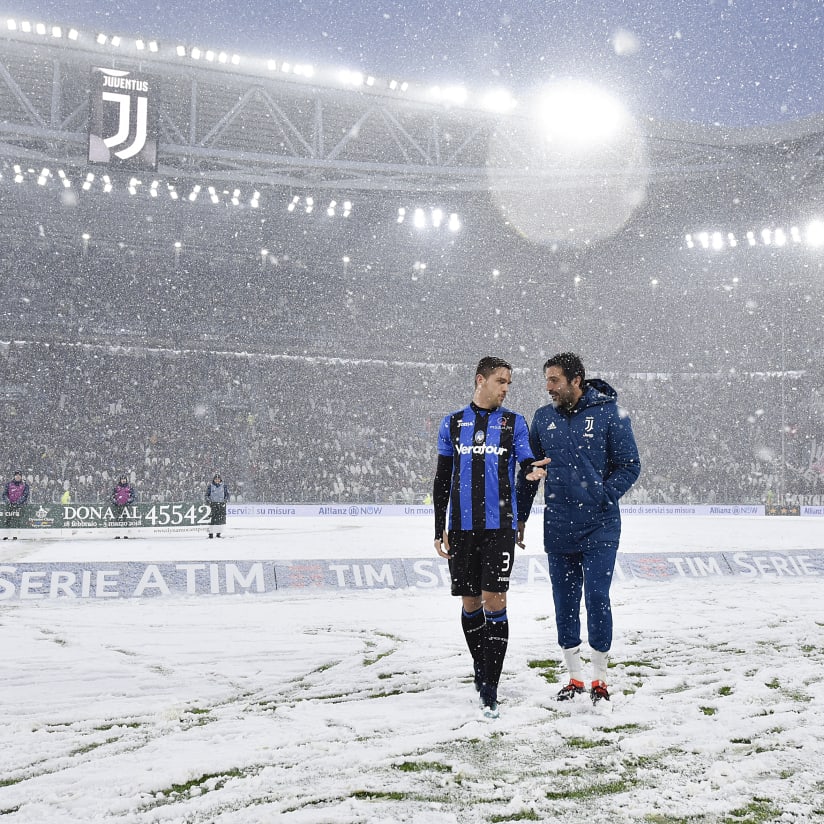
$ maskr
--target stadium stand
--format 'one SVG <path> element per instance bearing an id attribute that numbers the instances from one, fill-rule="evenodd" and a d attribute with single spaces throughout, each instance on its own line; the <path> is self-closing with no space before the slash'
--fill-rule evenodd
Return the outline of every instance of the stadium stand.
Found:
<path id="1" fill-rule="evenodd" d="M 0 472 L 21 468 L 32 484 L 32 501 L 55 501 L 68 486 L 78 500 L 102 500 L 117 473 L 128 470 L 142 500 L 200 499 L 206 479 L 219 468 L 240 501 L 418 502 L 430 491 L 438 419 L 469 396 L 468 373 L 480 356 L 494 352 L 517 366 L 510 404 L 529 416 L 545 399 L 540 364 L 562 348 L 581 352 L 590 373 L 610 379 L 632 416 L 645 470 L 629 501 L 672 502 L 822 502 L 821 352 L 824 338 L 821 250 L 793 240 L 790 226 L 814 207 L 818 191 L 813 172 L 824 137 L 824 122 L 805 123 L 780 135 L 721 135 L 664 125 L 649 127 L 650 179 L 646 200 L 614 237 L 584 247 L 536 244 L 507 224 L 483 185 L 483 156 L 474 135 L 495 125 L 476 111 L 438 110 L 373 94 L 232 73 L 228 92 L 217 68 L 182 66 L 163 54 L 150 69 L 183 99 L 197 81 L 203 109 L 168 92 L 161 102 L 161 163 L 136 182 L 134 174 L 89 164 L 84 156 L 89 68 L 105 58 L 101 48 L 5 34 L 0 51 L 5 70 L 0 99 L 8 114 L 0 150 Z M 324 158 L 273 136 L 305 125 L 296 114 L 307 101 L 332 113 L 323 122 L 340 153 Z M 228 114 L 233 90 L 282 103 L 282 123 L 262 123 L 260 107 Z M 431 223 L 423 230 L 400 216 L 436 203 L 461 220 L 457 233 Z M 413 158 L 398 142 L 431 133 L 437 123 L 451 160 L 428 150 Z M 339 137 L 369 106 L 386 112 L 382 127 L 356 141 Z M 722 224 L 731 229 L 716 247 L 699 233 Z M 137 60 L 104 52 L 110 64 L 130 69 Z M 757 233 L 771 225 L 771 243 Z"/>

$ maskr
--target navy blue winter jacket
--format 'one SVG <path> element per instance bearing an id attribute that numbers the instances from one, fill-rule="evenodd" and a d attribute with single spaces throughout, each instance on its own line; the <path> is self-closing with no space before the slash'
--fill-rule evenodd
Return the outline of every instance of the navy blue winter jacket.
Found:
<path id="1" fill-rule="evenodd" d="M 585 392 L 571 412 L 549 404 L 536 411 L 530 430 L 530 443 L 536 460 L 550 456 L 551 462 L 544 467 L 547 473 L 545 483 L 544 543 L 546 551 L 575 551 L 585 539 L 617 543 L 620 536 L 620 514 L 618 502 L 639 477 L 641 465 L 629 415 L 617 405 L 617 393 L 609 384 L 597 378 L 585 381 Z M 522 471 L 518 479 L 518 513 L 526 521 L 539 483 L 527 481 Z"/>

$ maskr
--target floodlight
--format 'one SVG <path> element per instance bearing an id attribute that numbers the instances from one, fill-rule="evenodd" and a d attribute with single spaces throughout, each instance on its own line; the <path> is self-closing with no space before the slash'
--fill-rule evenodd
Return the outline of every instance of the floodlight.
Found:
<path id="1" fill-rule="evenodd" d="M 181 57 L 185 57 L 186 55 L 186 47 L 182 45 L 178 45 L 176 48 L 176 52 L 177 56 Z"/>
<path id="2" fill-rule="evenodd" d="M 96 38 L 96 42 L 100 45 L 104 45 L 107 43 L 108 39 L 106 35 L 102 33 L 98 33 L 97 37 Z"/>
<path id="3" fill-rule="evenodd" d="M 716 231 L 712 235 L 711 241 L 712 243 L 712 247 L 715 251 L 722 249 L 724 244 L 723 237 L 721 232 Z"/>
<path id="4" fill-rule="evenodd" d="M 148 45 L 149 51 L 153 53 L 157 53 L 159 50 L 159 46 L 157 42 L 153 40 L 149 41 Z"/>
<path id="5" fill-rule="evenodd" d="M 364 77 L 361 72 L 344 69 L 339 71 L 338 76 L 341 83 L 358 87 L 364 84 Z"/>
<path id="6" fill-rule="evenodd" d="M 68 34 L 68 38 L 73 41 L 75 41 L 78 39 L 79 35 L 78 31 L 75 29 L 70 29 Z"/>
<path id="7" fill-rule="evenodd" d="M 207 50 L 205 54 L 205 56 L 206 60 L 210 62 L 214 61 L 215 57 L 215 52 L 212 50 Z"/>
<path id="8" fill-rule="evenodd" d="M 26 33 L 31 33 L 32 29 L 30 22 L 26 21 L 22 21 L 20 25 L 21 30 Z"/>
<path id="9" fill-rule="evenodd" d="M 764 245 L 770 245 L 772 241 L 772 231 L 768 228 L 764 228 L 761 232 L 761 238 Z"/>
<path id="10" fill-rule="evenodd" d="M 199 48 L 194 46 L 191 50 L 191 55 L 192 59 L 199 60 L 201 56 L 201 52 Z"/>
<path id="11" fill-rule="evenodd" d="M 543 127 L 546 140 L 550 143 L 559 143 L 569 146 L 580 146 L 585 149 L 593 144 L 609 140 L 617 136 L 622 129 L 630 126 L 631 120 L 623 105 L 611 95 L 595 86 L 585 82 L 571 80 L 558 83 L 547 89 L 537 104 L 536 116 Z"/>
<path id="12" fill-rule="evenodd" d="M 449 217 L 448 224 L 448 229 L 453 232 L 459 231 L 461 227 L 460 219 L 456 213 L 451 213 Z"/>
<path id="13" fill-rule="evenodd" d="M 16 31 L 18 27 L 17 22 L 13 19 L 8 19 L 7 22 L 7 27 L 9 31 Z"/>
<path id="14" fill-rule="evenodd" d="M 808 222 L 806 229 L 806 241 L 809 246 L 814 247 L 819 247 L 824 246 L 824 221 L 818 219 Z"/>
<path id="15" fill-rule="evenodd" d="M 62 30 L 60 26 L 52 26 L 51 31 L 51 36 L 57 38 L 62 38 Z"/>
<path id="16" fill-rule="evenodd" d="M 467 89 L 463 86 L 452 86 L 444 88 L 443 92 L 443 100 L 448 103 L 456 105 L 462 105 L 466 102 L 468 95 Z"/>
<path id="17" fill-rule="evenodd" d="M 730 247 L 733 248 L 737 247 L 738 243 L 734 233 L 728 232 L 727 239 Z"/>
<path id="18" fill-rule="evenodd" d="M 111 38 L 111 45 L 115 47 L 121 46 L 120 45 L 121 41 L 121 37 L 116 35 Z"/>
<path id="19" fill-rule="evenodd" d="M 440 208 L 436 208 L 432 210 L 432 223 L 435 228 L 439 228 L 443 219 L 443 212 Z"/>
<path id="20" fill-rule="evenodd" d="M 782 247 L 786 244 L 787 240 L 786 234 L 782 228 L 777 228 L 774 233 L 774 242 L 777 247 Z"/>
<path id="21" fill-rule="evenodd" d="M 46 28 L 45 24 L 41 23 L 35 23 L 35 31 L 37 34 L 42 36 L 46 34 Z"/>
<path id="22" fill-rule="evenodd" d="M 757 241 L 755 235 L 753 231 L 748 231 L 746 235 L 747 240 L 750 247 L 756 245 Z"/>
<path id="23" fill-rule="evenodd" d="M 416 208 L 414 213 L 413 224 L 416 228 L 420 229 L 424 228 L 426 223 L 423 209 L 419 208 Z"/>
<path id="24" fill-rule="evenodd" d="M 481 101 L 482 106 L 490 112 L 502 114 L 510 112 L 517 104 L 509 91 L 503 88 L 499 88 L 488 91 L 482 98 Z"/>
<path id="25" fill-rule="evenodd" d="M 277 69 L 277 64 L 275 60 L 274 60 L 269 59 L 267 63 L 267 68 L 271 71 L 276 71 Z"/>

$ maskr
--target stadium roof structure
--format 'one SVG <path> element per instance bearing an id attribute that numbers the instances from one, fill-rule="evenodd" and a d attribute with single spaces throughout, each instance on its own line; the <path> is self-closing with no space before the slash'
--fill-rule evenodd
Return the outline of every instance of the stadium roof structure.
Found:
<path id="1" fill-rule="evenodd" d="M 427 90 L 403 83 L 356 76 L 357 86 L 341 82 L 335 72 L 313 71 L 287 61 L 250 58 L 189 46 L 70 30 L 65 27 L 3 20 L 0 34 L 0 157 L 10 164 L 60 164 L 75 171 L 87 169 L 91 70 L 96 67 L 145 73 L 160 80 L 158 176 L 167 179 L 206 179 L 227 185 L 246 183 L 333 191 L 459 193 L 483 192 L 489 188 L 489 142 L 509 119 L 518 119 L 523 113 L 495 114 L 471 99 L 456 103 L 446 95 L 434 100 Z M 649 185 L 681 187 L 685 181 L 710 181 L 728 192 L 745 184 L 766 198 L 785 199 L 788 193 L 805 202 L 819 201 L 824 160 L 824 115 L 780 126 L 741 130 L 645 120 L 641 125 L 646 145 Z M 591 170 L 596 177 L 624 173 L 620 163 Z M 509 166 L 517 168 L 523 147 L 511 139 Z M 533 185 L 524 155 L 525 174 L 513 177 L 513 187 Z"/>

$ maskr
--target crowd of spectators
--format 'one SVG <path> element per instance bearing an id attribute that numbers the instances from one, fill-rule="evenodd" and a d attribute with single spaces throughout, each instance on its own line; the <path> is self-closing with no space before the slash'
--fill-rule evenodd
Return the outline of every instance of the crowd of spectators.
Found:
<path id="1" fill-rule="evenodd" d="M 419 503 L 428 497 L 434 472 L 436 431 L 441 417 L 469 400 L 473 362 L 450 364 L 198 350 L 18 341 L 0 344 L 0 407 L 6 435 L 0 446 L 0 466 L 21 470 L 31 486 L 31 502 L 58 501 L 67 488 L 75 501 L 93 502 L 108 499 L 113 484 L 124 472 L 142 501 L 201 500 L 204 485 L 217 470 L 227 480 L 237 501 Z M 818 396 L 802 374 L 701 374 L 590 372 L 611 381 L 632 417 L 644 470 L 628 502 L 739 503 L 791 500 L 815 503 L 824 495 L 822 447 L 815 439 L 821 423 Z M 529 417 L 546 400 L 539 360 L 534 365 L 517 367 L 508 403 Z"/>

